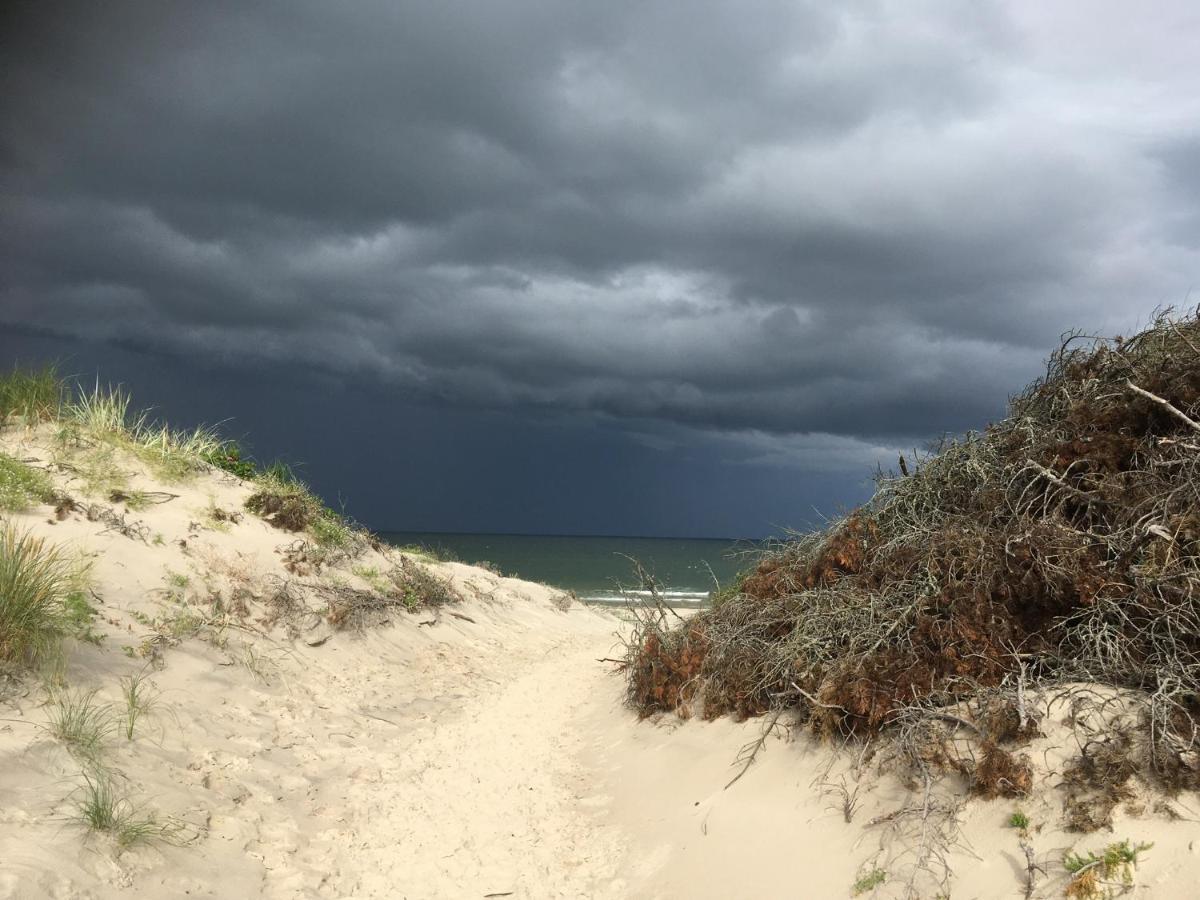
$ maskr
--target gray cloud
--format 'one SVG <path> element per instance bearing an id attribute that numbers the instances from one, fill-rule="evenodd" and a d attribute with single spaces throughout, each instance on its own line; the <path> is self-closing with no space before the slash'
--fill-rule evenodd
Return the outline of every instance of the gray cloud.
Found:
<path id="1" fill-rule="evenodd" d="M 1 321 L 92 338 L 132 340 L 161 350 L 310 366 L 387 383 L 425 402 L 472 408 L 519 407 L 614 417 L 645 433 L 725 433 L 750 459 L 775 463 L 791 454 L 820 468 L 939 433 L 979 426 L 1029 377 L 1060 332 L 1077 324 L 1101 331 L 1128 328 L 1160 304 L 1185 301 L 1197 270 L 1199 71 L 1188 48 L 1198 22 L 1187 3 L 1133 24 L 1122 7 L 1090 4 L 733 3 L 289 3 L 15 5 L 5 30 L 8 86 L 0 103 Z"/>

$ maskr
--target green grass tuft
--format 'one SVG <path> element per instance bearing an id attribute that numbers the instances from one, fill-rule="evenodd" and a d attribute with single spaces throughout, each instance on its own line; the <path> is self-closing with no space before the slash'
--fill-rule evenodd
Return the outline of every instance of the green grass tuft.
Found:
<path id="1" fill-rule="evenodd" d="M 75 754 L 87 760 L 94 761 L 99 757 L 107 740 L 116 729 L 111 706 L 96 701 L 97 690 L 83 691 L 64 689 L 51 693 L 49 705 L 49 731 Z"/>
<path id="2" fill-rule="evenodd" d="M 1013 828 L 1024 831 L 1028 829 L 1030 824 L 1030 820 L 1024 812 L 1017 810 L 1012 813 L 1008 820 L 1008 825 Z"/>
<path id="3" fill-rule="evenodd" d="M 182 824 L 170 820 L 160 821 L 154 813 L 134 805 L 119 789 L 110 773 L 99 770 L 84 773 L 84 782 L 77 805 L 77 813 L 80 820 L 90 831 L 110 835 L 119 850 L 124 850 L 136 845 L 160 842 L 174 844 L 184 843 Z"/>
<path id="4" fill-rule="evenodd" d="M 12 524 L 0 526 L 0 661 L 32 664 L 41 660 L 56 649 L 70 624 L 66 605 L 68 598 L 77 585 L 78 577 L 72 565 L 57 549 L 47 546 L 43 540 L 18 531 Z"/>

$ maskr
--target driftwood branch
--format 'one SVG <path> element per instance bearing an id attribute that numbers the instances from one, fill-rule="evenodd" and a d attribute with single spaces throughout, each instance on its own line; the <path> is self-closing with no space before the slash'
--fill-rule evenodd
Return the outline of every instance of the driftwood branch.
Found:
<path id="1" fill-rule="evenodd" d="M 1200 432 L 1200 423 L 1198 423 L 1165 399 L 1135 385 L 1132 381 L 1126 380 L 1126 387 L 1134 393 L 1159 405 L 1171 414 L 1185 423 L 1195 431 Z"/>

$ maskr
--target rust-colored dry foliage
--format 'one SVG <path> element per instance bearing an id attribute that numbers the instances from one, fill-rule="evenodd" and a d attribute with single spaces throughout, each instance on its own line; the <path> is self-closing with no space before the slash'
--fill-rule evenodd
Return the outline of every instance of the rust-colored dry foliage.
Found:
<path id="1" fill-rule="evenodd" d="M 1129 784 L 1138 769 L 1134 756 L 1132 736 L 1126 731 L 1117 729 L 1111 736 L 1085 744 L 1079 755 L 1070 760 L 1064 769 L 1063 782 L 1066 792 L 1064 803 L 1064 817 L 1069 830 L 1088 832 L 1113 825 L 1113 812 L 1120 803 L 1133 797 L 1133 792 Z"/>
<path id="2" fill-rule="evenodd" d="M 686 627 L 677 632 L 652 632 L 645 635 L 643 644 L 632 665 L 636 667 L 629 675 L 631 689 L 637 692 L 632 698 L 636 708 L 646 714 L 660 710 L 671 710 L 683 707 L 692 695 L 707 648 L 702 630 L 696 627 Z"/>
<path id="3" fill-rule="evenodd" d="M 904 709 L 973 705 L 981 733 L 998 743 L 1036 734 L 1036 722 L 1022 730 L 1009 711 L 985 709 L 977 701 L 1013 690 L 1013 684 L 1071 678 L 1113 685 L 1147 698 L 1151 773 L 1190 788 L 1200 780 L 1200 424 L 1200 318 L 1166 313 L 1133 338 L 1102 341 L 1070 337 L 1050 359 L 1046 375 L 1012 400 L 1008 417 L 980 433 L 944 443 L 903 477 L 881 476 L 873 499 L 825 531 L 775 545 L 741 581 L 739 593 L 681 625 L 660 618 L 646 620 L 628 655 L 629 700 L 642 714 L 699 703 L 705 715 L 748 715 L 793 707 L 823 732 L 865 736 L 887 730 Z M 1020 787 L 1021 779 L 997 745 L 981 768 Z"/>
<path id="4" fill-rule="evenodd" d="M 1018 756 L 990 741 L 985 741 L 981 749 L 981 755 L 971 776 L 971 793 L 986 799 L 1005 798 L 1016 798 L 1028 796 L 1032 789 L 1033 775 L 1029 759 L 1025 755 Z"/>

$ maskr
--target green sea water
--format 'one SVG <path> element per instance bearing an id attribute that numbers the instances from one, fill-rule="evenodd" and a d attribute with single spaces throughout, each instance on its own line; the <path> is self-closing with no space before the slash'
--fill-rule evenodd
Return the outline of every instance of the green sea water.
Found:
<path id="1" fill-rule="evenodd" d="M 638 560 L 658 581 L 668 602 L 674 605 L 699 605 L 707 599 L 715 584 L 727 585 L 739 571 L 752 564 L 755 542 L 713 539 L 425 533 L 417 532 L 382 532 L 380 537 L 397 546 L 420 546 L 468 563 L 489 562 L 505 574 L 574 591 L 581 599 L 602 603 L 620 603 L 646 596 L 637 592 L 640 587 L 630 557 Z"/>

